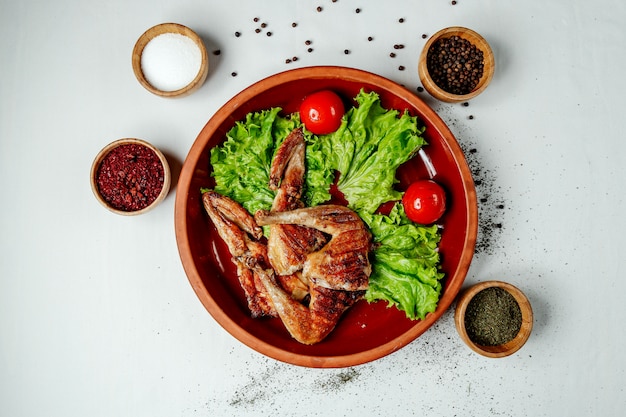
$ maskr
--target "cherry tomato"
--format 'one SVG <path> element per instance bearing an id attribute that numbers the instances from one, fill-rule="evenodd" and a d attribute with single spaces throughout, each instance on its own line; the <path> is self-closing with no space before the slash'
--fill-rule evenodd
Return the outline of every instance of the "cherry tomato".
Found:
<path id="1" fill-rule="evenodd" d="M 437 183 L 431 180 L 419 180 L 410 184 L 402 199 L 403 205 L 408 218 L 414 222 L 425 225 L 435 223 L 442 216 L 446 209 L 446 197 L 444 189 Z"/>
<path id="2" fill-rule="evenodd" d="M 341 98 L 335 92 L 328 90 L 322 90 L 306 96 L 300 107 L 300 117 L 306 128 L 314 134 L 322 135 L 335 132 L 341 124 L 341 120 L 345 111 Z"/>

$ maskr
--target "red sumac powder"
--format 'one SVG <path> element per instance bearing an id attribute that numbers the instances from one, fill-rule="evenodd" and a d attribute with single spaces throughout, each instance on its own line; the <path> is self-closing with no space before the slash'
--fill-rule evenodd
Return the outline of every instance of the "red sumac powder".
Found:
<path id="1" fill-rule="evenodd" d="M 159 195 L 164 184 L 164 168 L 159 158 L 155 152 L 147 147 L 139 144 L 125 144 L 114 148 L 104 157 L 97 171 L 96 178 L 98 189 L 101 195 L 113 208 L 124 211 L 137 211 L 149 206 Z"/>

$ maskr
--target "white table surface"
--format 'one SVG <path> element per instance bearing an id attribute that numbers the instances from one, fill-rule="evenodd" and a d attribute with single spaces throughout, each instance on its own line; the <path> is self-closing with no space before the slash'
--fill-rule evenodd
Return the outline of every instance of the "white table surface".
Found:
<path id="1" fill-rule="evenodd" d="M 320 415 L 365 416 L 622 416 L 626 410 L 625 302 L 626 282 L 622 268 L 626 243 L 625 131 L 626 3 L 619 1 L 468 0 L 378 1 L 198 1 L 0 0 L 0 416 L 151 416 Z M 203 308 L 188 282 L 178 256 L 173 221 L 175 187 L 162 205 L 145 216 L 127 218 L 114 215 L 97 204 L 87 181 L 91 162 L 103 145 L 122 137 L 142 137 L 164 150 L 178 170 L 200 129 L 227 99 L 261 78 L 291 68 L 322 64 L 343 65 L 375 72 L 414 89 L 418 88 L 417 63 L 424 35 L 452 25 L 468 26 L 485 36 L 495 51 L 497 70 L 491 86 L 468 106 L 437 103 L 425 93 L 419 93 L 451 127 L 482 183 L 477 189 L 481 204 L 481 240 L 464 286 L 484 280 L 501 279 L 520 287 L 529 297 L 536 314 L 531 340 L 515 355 L 497 360 L 480 357 L 463 344 L 455 331 L 452 307 L 430 330 L 401 350 L 372 363 L 345 369 L 308 369 L 281 363 L 260 355 L 226 333 Z M 166 21 L 182 23 L 201 33 L 212 55 L 208 81 L 196 94 L 177 100 L 159 98 L 142 89 L 129 65 L 134 42 L 149 26 Z M 260 35 L 253 31 L 262 21 L 268 25 Z M 406 46 L 390 59 L 395 43 Z M 313 53 L 306 53 L 305 40 L 312 40 Z"/>

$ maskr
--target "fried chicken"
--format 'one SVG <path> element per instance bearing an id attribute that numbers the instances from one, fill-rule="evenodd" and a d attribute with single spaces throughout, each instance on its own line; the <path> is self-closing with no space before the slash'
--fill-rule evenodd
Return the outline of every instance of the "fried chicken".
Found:
<path id="1" fill-rule="evenodd" d="M 301 200 L 305 178 L 305 139 L 301 129 L 294 129 L 285 139 L 277 151 L 271 166 L 269 187 L 277 192 L 271 208 L 271 212 L 280 212 L 293 210 L 305 206 Z M 308 254 L 321 248 L 326 241 L 324 234 L 314 229 L 297 225 L 285 224 L 271 224 L 268 240 L 268 256 L 271 264 L 277 274 L 289 276 L 302 269 Z"/>
<path id="2" fill-rule="evenodd" d="M 233 200 L 209 190 L 202 195 L 203 204 L 218 233 L 228 247 L 236 267 L 239 281 L 244 291 L 252 317 L 271 316 L 275 317 L 277 313 L 267 296 L 267 292 L 259 276 L 266 273 L 274 274 L 267 258 L 267 246 L 258 241 L 263 235 L 262 229 L 257 225 L 254 219 L 243 207 Z"/>
<path id="3" fill-rule="evenodd" d="M 260 226 L 275 224 L 292 224 L 310 227 L 331 235 L 330 241 L 320 249 L 307 255 L 303 267 L 303 276 L 316 285 L 335 290 L 356 291 L 367 289 L 371 272 L 371 266 L 368 255 L 371 248 L 371 235 L 358 215 L 347 207 L 336 205 L 321 205 L 316 207 L 301 208 L 285 212 L 278 212 L 258 211 L 255 215 L 255 220 Z"/>
<path id="4" fill-rule="evenodd" d="M 278 314 L 290 335 L 300 343 L 310 345 L 320 342 L 332 332 L 344 312 L 363 296 L 364 291 L 337 291 L 310 284 L 310 302 L 308 307 L 295 300 L 285 293 L 269 275 L 262 275 L 260 277 Z"/>

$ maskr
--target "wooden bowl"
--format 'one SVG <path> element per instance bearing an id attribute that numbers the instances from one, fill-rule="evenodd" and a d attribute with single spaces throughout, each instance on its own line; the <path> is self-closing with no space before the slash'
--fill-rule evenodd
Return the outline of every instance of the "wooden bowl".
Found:
<path id="1" fill-rule="evenodd" d="M 135 76 L 142 86 L 152 93 L 160 97 L 173 98 L 183 97 L 188 95 L 200 88 L 207 78 L 209 66 L 208 54 L 205 46 L 201 38 L 191 29 L 183 25 L 175 23 L 163 23 L 150 28 L 140 36 L 135 45 L 132 54 L 132 65 Z M 199 70 L 197 74 L 193 80 L 182 88 L 170 91 L 162 90 L 152 85 L 147 78 L 142 67 L 142 54 L 147 44 L 152 40 L 158 36 L 167 33 L 183 35 L 193 40 L 200 50 L 201 60 Z"/>
<path id="2" fill-rule="evenodd" d="M 481 35 L 470 29 L 462 27 L 450 27 L 441 30 L 430 37 L 423 48 L 419 59 L 418 68 L 421 83 L 428 93 L 438 100 L 452 103 L 465 102 L 477 96 L 484 91 L 492 80 L 495 68 L 495 61 L 493 52 L 487 41 Z M 438 40 L 452 37 L 457 36 L 468 41 L 477 47 L 483 54 L 483 73 L 478 83 L 470 93 L 462 95 L 453 94 L 438 86 L 434 81 L 429 72 L 427 61 L 428 52 L 433 44 Z"/>
<path id="3" fill-rule="evenodd" d="M 166 197 L 169 191 L 171 183 L 171 174 L 168 162 L 162 152 L 151 144 L 143 140 L 134 138 L 125 138 L 114 141 L 103 148 L 97 155 L 92 163 L 90 175 L 91 188 L 97 200 L 106 208 L 114 213 L 125 216 L 133 216 L 143 214 L 151 210 L 162 202 Z M 154 201 L 147 206 L 141 209 L 129 211 L 114 207 L 104 198 L 98 185 L 97 178 L 100 166 L 105 157 L 114 149 L 120 146 L 134 144 L 146 147 L 155 153 L 159 160 L 163 168 L 163 183 L 160 192 Z"/>
<path id="4" fill-rule="evenodd" d="M 500 281 L 487 281 L 475 285 L 466 290 L 459 296 L 455 313 L 455 324 L 458 332 L 462 340 L 474 351 L 484 356 L 492 358 L 499 358 L 508 356 L 518 351 L 526 342 L 531 334 L 533 323 L 533 312 L 529 301 L 522 291 L 508 283 Z M 471 300 L 480 292 L 485 289 L 493 287 L 500 288 L 510 293 L 516 300 L 520 308 L 522 316 L 522 320 L 520 329 L 516 337 L 504 344 L 495 346 L 486 346 L 475 343 L 469 336 L 466 327 L 465 321 L 467 308 Z"/>
<path id="5" fill-rule="evenodd" d="M 201 302 L 220 325 L 241 342 L 266 356 L 295 365 L 320 368 L 332 368 L 352 366 L 375 360 L 398 350 L 418 337 L 437 321 L 452 303 L 461 287 L 473 257 L 477 231 L 477 205 L 474 184 L 462 150 L 450 130 L 436 113 L 413 93 L 396 83 L 372 73 L 344 67 L 321 66 L 295 69 L 268 77 L 243 90 L 221 107 L 202 129 L 187 155 L 178 182 L 175 206 L 175 230 L 179 254 L 188 279 Z M 411 321 L 400 311 L 383 302 L 371 303 L 362 300 L 345 313 L 333 332 L 321 342 L 310 346 L 301 344 L 291 337 L 279 319 L 255 319 L 251 317 L 228 250 L 217 234 L 202 205 L 200 188 L 214 186 L 210 161 L 210 150 L 224 141 L 227 132 L 248 113 L 280 106 L 284 115 L 297 112 L 304 96 L 322 89 L 332 89 L 351 105 L 361 89 L 378 93 L 384 108 L 406 111 L 418 117 L 426 129 L 424 136 L 428 143 L 422 151 L 398 170 L 399 187 L 406 187 L 413 181 L 424 178 L 433 178 L 448 190 L 450 204 L 442 220 L 443 227 L 440 248 L 442 256 L 442 270 L 446 276 L 442 283 L 441 297 L 435 312 L 427 315 L 424 320 Z M 245 176 L 245 166 L 240 170 Z"/>

